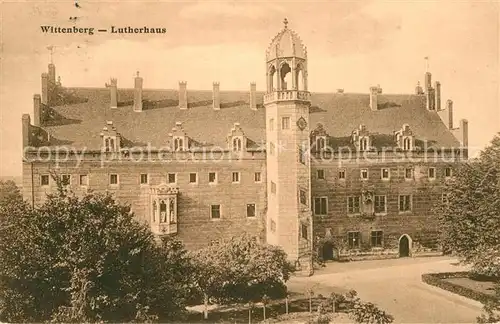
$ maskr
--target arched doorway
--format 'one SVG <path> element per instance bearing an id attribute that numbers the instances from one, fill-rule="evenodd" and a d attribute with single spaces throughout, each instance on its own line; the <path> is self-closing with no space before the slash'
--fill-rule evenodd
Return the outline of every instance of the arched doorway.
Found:
<path id="1" fill-rule="evenodd" d="M 325 242 L 323 245 L 321 253 L 322 255 L 323 260 L 327 261 L 328 260 L 334 260 L 335 255 L 334 251 L 334 247 L 332 243 L 330 242 Z"/>
<path id="2" fill-rule="evenodd" d="M 409 257 L 410 255 L 410 240 L 408 236 L 406 235 L 402 235 L 399 241 L 399 257 Z"/>

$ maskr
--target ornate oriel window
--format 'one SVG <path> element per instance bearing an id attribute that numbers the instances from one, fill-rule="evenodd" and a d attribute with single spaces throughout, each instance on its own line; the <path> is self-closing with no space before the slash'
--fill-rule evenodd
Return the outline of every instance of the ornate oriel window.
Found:
<path id="1" fill-rule="evenodd" d="M 371 138 L 369 133 L 365 125 L 360 125 L 358 129 L 354 130 L 352 133 L 352 141 L 357 149 L 360 151 L 367 151 L 371 149 Z"/>
<path id="2" fill-rule="evenodd" d="M 102 141 L 101 143 L 102 151 L 107 152 L 112 152 L 119 151 L 119 150 L 121 146 L 121 135 L 119 134 L 114 126 L 112 121 L 107 121 L 105 127 L 103 127 L 102 131 L 100 134 Z"/>
<path id="3" fill-rule="evenodd" d="M 171 234 L 177 232 L 177 211 L 178 189 L 165 184 L 160 185 L 151 189 L 151 193 L 150 197 L 151 201 L 151 229 L 156 234 Z"/>
<path id="4" fill-rule="evenodd" d="M 414 148 L 415 139 L 413 133 L 408 124 L 404 124 L 400 130 L 396 132 L 395 133 L 396 137 L 396 141 L 399 148 L 405 151 L 412 151 Z"/>
<path id="5" fill-rule="evenodd" d="M 239 123 L 234 123 L 234 125 L 227 136 L 227 141 L 229 145 L 229 149 L 234 152 L 241 152 L 246 150 L 247 139 L 242 129 L 241 128 Z"/>

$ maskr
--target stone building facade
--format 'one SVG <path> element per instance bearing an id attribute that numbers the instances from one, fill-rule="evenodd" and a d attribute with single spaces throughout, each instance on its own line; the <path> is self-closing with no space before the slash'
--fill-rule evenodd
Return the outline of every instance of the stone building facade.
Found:
<path id="1" fill-rule="evenodd" d="M 138 219 L 147 223 L 157 235 L 175 235 L 190 249 L 202 248 L 213 240 L 249 233 L 269 243 L 283 247 L 290 259 L 303 265 L 308 265 L 315 250 L 324 258 L 395 257 L 440 249 L 436 242 L 437 222 L 431 206 L 443 199 L 442 184 L 452 177 L 457 164 L 467 159 L 467 120 L 461 120 L 458 128 L 453 126 L 453 102 L 449 100 L 441 106 L 441 86 L 438 81 L 432 86 L 430 72 L 425 73 L 425 87 L 418 86 L 408 94 L 385 94 L 380 86 L 371 87 L 366 94 L 347 93 L 342 90 L 330 93 L 311 93 L 308 88 L 308 51 L 299 37 L 285 22 L 283 29 L 273 38 L 266 52 L 266 91 L 258 93 L 255 83 L 250 83 L 248 92 L 223 91 L 220 82 L 213 82 L 211 91 L 188 90 L 187 81 L 181 81 L 177 90 L 143 90 L 143 78 L 137 72 L 133 89 L 120 89 L 116 78 L 103 88 L 65 88 L 57 78 L 54 64 L 41 76 L 42 93 L 34 95 L 33 121 L 28 113 L 22 117 L 24 157 L 23 168 L 23 194 L 34 206 L 43 203 L 47 193 L 55 192 L 57 177 L 77 194 L 93 191 L 112 193 L 119 201 L 129 204 Z"/>

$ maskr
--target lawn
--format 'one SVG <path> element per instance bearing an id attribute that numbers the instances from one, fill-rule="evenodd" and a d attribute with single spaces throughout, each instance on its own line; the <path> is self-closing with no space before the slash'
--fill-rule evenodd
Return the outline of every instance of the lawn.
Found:
<path id="1" fill-rule="evenodd" d="M 442 279 L 445 281 L 463 287 L 468 288 L 481 293 L 488 294 L 493 296 L 495 294 L 494 289 L 494 283 L 489 281 L 479 281 L 471 279 L 467 277 L 460 277 L 456 278 L 452 278 Z"/>

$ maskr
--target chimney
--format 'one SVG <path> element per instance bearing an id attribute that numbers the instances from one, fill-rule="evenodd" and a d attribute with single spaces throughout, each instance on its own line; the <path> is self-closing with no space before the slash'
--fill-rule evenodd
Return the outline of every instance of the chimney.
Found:
<path id="1" fill-rule="evenodd" d="M 49 88 L 48 81 L 49 77 L 48 73 L 42 73 L 41 76 L 42 89 L 41 100 L 42 104 L 49 106 Z"/>
<path id="2" fill-rule="evenodd" d="M 420 84 L 420 80 L 419 82 L 418 80 L 417 85 L 415 89 L 415 93 L 416 95 L 420 95 L 424 94 L 424 92 Z"/>
<path id="3" fill-rule="evenodd" d="M 33 114 L 34 118 L 33 125 L 39 127 L 41 123 L 41 112 L 42 114 L 41 107 L 41 97 L 39 94 L 35 94 L 33 97 L 33 108 L 34 112 Z"/>
<path id="4" fill-rule="evenodd" d="M 53 87 L 56 83 L 56 78 L 55 65 L 52 63 L 51 62 L 48 66 L 48 73 L 49 81 Z"/>
<path id="5" fill-rule="evenodd" d="M 447 105 L 448 119 L 448 127 L 449 129 L 453 129 L 453 101 L 451 100 L 447 100 Z"/>
<path id="6" fill-rule="evenodd" d="M 435 110 L 435 89 L 431 88 L 427 88 L 426 95 L 426 108 L 429 110 Z"/>
<path id="7" fill-rule="evenodd" d="M 185 81 L 180 81 L 179 84 L 179 108 L 182 109 L 188 109 L 187 94 L 187 82 Z"/>
<path id="8" fill-rule="evenodd" d="M 463 147 L 468 147 L 468 121 L 465 119 L 461 119 L 460 122 L 461 139 L 461 143 Z"/>
<path id="9" fill-rule="evenodd" d="M 250 109 L 253 110 L 257 110 L 256 95 L 256 84 L 257 83 L 254 82 L 250 83 Z"/>
<path id="10" fill-rule="evenodd" d="M 376 87 L 370 87 L 370 107 L 372 111 L 374 111 L 378 110 L 378 98 L 379 88 L 378 86 Z"/>
<path id="11" fill-rule="evenodd" d="M 142 94 L 143 78 L 139 76 L 139 72 L 137 71 L 135 79 L 134 96 L 134 104 L 133 109 L 138 112 L 142 111 Z"/>
<path id="12" fill-rule="evenodd" d="M 220 110 L 220 83 L 218 82 L 213 82 L 213 109 L 216 110 Z"/>
<path id="13" fill-rule="evenodd" d="M 441 86 L 439 81 L 436 81 L 435 84 L 435 110 L 439 111 L 440 109 L 441 111 L 441 96 L 440 89 L 441 91 Z"/>
<path id="14" fill-rule="evenodd" d="M 110 108 L 117 108 L 117 104 L 118 100 L 117 95 L 117 79 L 115 78 L 111 78 L 110 81 Z"/>
<path id="15" fill-rule="evenodd" d="M 24 148 L 30 145 L 30 123 L 31 123 L 29 114 L 23 114 L 22 117 L 22 138 L 23 148 Z"/>
<path id="16" fill-rule="evenodd" d="M 425 75 L 425 89 L 424 89 L 427 93 L 427 90 L 431 88 L 432 82 L 432 77 L 430 72 L 426 72 Z"/>

